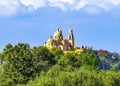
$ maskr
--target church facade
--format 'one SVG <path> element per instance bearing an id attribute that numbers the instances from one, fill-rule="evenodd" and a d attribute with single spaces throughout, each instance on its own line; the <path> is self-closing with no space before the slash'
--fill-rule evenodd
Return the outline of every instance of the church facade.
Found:
<path id="1" fill-rule="evenodd" d="M 66 39 L 63 38 L 62 30 L 61 30 L 58 28 L 52 37 L 51 35 L 48 40 L 46 41 L 48 42 L 45 42 L 44 46 L 50 49 L 54 47 L 60 48 L 62 50 L 66 51 L 70 49 L 70 48 L 74 48 L 74 36 L 73 31 L 71 28 L 68 33 L 68 38 Z"/>

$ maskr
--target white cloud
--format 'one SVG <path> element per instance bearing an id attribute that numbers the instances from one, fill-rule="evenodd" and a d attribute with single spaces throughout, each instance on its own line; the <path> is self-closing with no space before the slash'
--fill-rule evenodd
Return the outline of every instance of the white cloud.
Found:
<path id="1" fill-rule="evenodd" d="M 68 3 L 72 5 L 73 5 L 75 0 L 48 0 L 49 2 L 54 3 L 63 2 L 64 3 Z"/>
<path id="2" fill-rule="evenodd" d="M 35 9 L 45 6 L 46 2 L 45 4 L 45 0 L 20 0 L 21 3 L 26 6 L 31 6 Z"/>
<path id="3" fill-rule="evenodd" d="M 106 3 L 110 3 L 114 5 L 120 5 L 120 0 L 105 0 Z"/>
<path id="4" fill-rule="evenodd" d="M 33 11 L 32 5 L 30 8 L 30 6 L 26 7 L 18 0 L 0 0 L 0 17 L 5 17 L 15 15 L 22 12 L 23 13 L 25 13 Z"/>
<path id="5" fill-rule="evenodd" d="M 77 2 L 72 8 L 74 10 L 78 10 L 84 7 L 86 7 L 84 6 L 88 3 L 84 0 L 81 0 Z"/>
<path id="6" fill-rule="evenodd" d="M 18 4 L 18 0 L 0 0 L 0 6 L 4 6 L 13 5 L 17 5 Z"/>
<path id="7" fill-rule="evenodd" d="M 49 6 L 58 7 L 63 11 L 67 11 L 67 7 L 62 3 L 57 3 L 57 2 L 53 4 L 49 4 L 51 5 Z"/>
<path id="8" fill-rule="evenodd" d="M 15 14 L 17 11 L 17 6 L 19 5 L 18 2 L 19 4 L 18 0 L 1 0 L 0 3 L 0 16 L 5 16 Z"/>
<path id="9" fill-rule="evenodd" d="M 0 0 L 0 16 L 10 15 L 15 14 L 20 11 L 23 11 L 24 10 L 24 12 L 27 11 L 32 11 L 33 9 L 35 10 L 41 7 L 50 7 L 52 6 L 60 8 L 62 11 L 73 10 L 79 10 L 84 8 L 90 5 L 92 5 L 96 7 L 98 7 L 97 9 L 95 8 L 91 8 L 87 9 L 87 12 L 99 12 L 96 10 L 100 10 L 98 8 L 101 8 L 107 11 L 113 10 L 114 9 L 118 9 L 119 6 L 120 8 L 120 0 Z M 25 8 L 26 8 L 28 9 L 24 9 Z M 22 4 L 22 8 L 21 6 Z"/>
<path id="10" fill-rule="evenodd" d="M 59 7 L 62 11 L 66 11 L 69 10 L 70 6 L 74 5 L 75 1 L 76 0 L 48 0 L 49 5 L 48 3 L 49 6 Z M 68 4 L 69 4 L 69 5 L 68 6 Z"/>
<path id="11" fill-rule="evenodd" d="M 120 7 L 120 0 L 78 0 L 77 3 L 74 4 L 74 7 L 73 5 L 71 9 L 74 10 L 79 10 L 86 7 L 91 6 L 91 5 L 95 7 L 91 8 L 86 9 L 88 10 L 84 10 L 91 13 L 93 12 L 94 15 L 94 11 L 96 13 L 97 11 L 97 13 L 101 12 L 99 11 L 101 8 L 105 10 L 105 11 L 109 11 L 117 8 L 119 4 Z M 97 7 L 97 8 L 96 9 L 96 7 Z"/>

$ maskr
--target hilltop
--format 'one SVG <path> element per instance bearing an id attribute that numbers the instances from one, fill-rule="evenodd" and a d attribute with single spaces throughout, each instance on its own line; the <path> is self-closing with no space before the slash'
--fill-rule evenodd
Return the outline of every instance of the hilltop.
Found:
<path id="1" fill-rule="evenodd" d="M 74 50 L 70 50 L 70 52 L 64 53 L 64 51 L 58 48 L 53 48 L 49 49 L 45 47 L 41 46 L 35 46 L 34 48 L 30 48 L 29 44 L 18 43 L 18 44 L 14 46 L 10 44 L 6 45 L 6 46 L 0 54 L 0 85 L 3 86 L 57 86 L 55 85 L 64 86 L 97 86 L 120 86 L 120 71 L 119 73 L 120 65 L 120 61 L 119 57 L 120 56 L 115 53 L 111 53 L 109 51 L 107 55 L 92 49 L 84 49 L 83 51 L 77 52 L 73 49 Z"/>

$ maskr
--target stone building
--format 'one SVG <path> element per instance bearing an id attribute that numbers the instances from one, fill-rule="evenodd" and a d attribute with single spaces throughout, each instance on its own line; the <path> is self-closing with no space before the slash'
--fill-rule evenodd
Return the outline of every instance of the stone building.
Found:
<path id="1" fill-rule="evenodd" d="M 95 52 L 99 55 L 107 56 L 108 55 L 108 51 L 106 50 L 100 50 L 102 49 L 98 50 Z"/>

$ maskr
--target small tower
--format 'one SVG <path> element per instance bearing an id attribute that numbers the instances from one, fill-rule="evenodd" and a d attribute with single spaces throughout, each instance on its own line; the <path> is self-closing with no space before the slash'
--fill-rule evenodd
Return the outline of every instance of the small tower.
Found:
<path id="1" fill-rule="evenodd" d="M 62 30 L 60 30 L 60 35 L 59 39 L 62 40 L 63 40 Z"/>
<path id="2" fill-rule="evenodd" d="M 68 40 L 71 45 L 71 47 L 74 47 L 74 37 L 73 30 L 71 28 L 68 33 Z"/>

